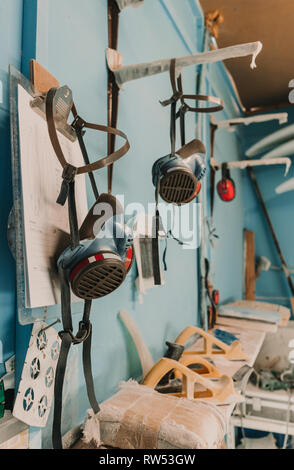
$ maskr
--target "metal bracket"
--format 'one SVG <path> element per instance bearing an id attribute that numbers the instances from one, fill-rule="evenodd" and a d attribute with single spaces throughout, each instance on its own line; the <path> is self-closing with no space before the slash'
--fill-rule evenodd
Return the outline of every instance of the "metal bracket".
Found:
<path id="1" fill-rule="evenodd" d="M 237 168 L 242 170 L 246 168 L 255 166 L 278 165 L 286 165 L 285 172 L 285 176 L 286 176 L 292 163 L 290 158 L 285 157 L 285 158 L 268 159 L 246 160 L 226 162 L 228 168 Z M 211 166 L 216 170 L 220 170 L 222 165 L 222 164 L 218 162 L 213 158 L 211 158 Z"/>
<path id="2" fill-rule="evenodd" d="M 122 10 L 127 7 L 129 6 L 134 7 L 139 7 L 143 5 L 144 1 L 145 0 L 115 0 L 120 10 Z"/>
<path id="3" fill-rule="evenodd" d="M 109 69 L 113 72 L 117 84 L 120 88 L 126 82 L 161 73 L 165 72 L 169 70 L 171 58 L 158 60 L 153 62 L 136 64 L 124 66 L 122 64 L 122 54 L 115 50 L 110 48 L 108 48 L 106 52 L 106 57 Z M 216 50 L 193 54 L 176 59 L 176 72 L 179 76 L 181 69 L 188 66 L 212 63 L 238 57 L 252 56 L 251 68 L 256 68 L 255 60 L 262 48 L 262 43 L 258 41 L 255 42 L 232 46 Z"/>
<path id="4" fill-rule="evenodd" d="M 215 120 L 213 116 L 211 118 L 211 122 L 212 126 L 214 126 L 218 129 L 227 129 L 228 131 L 232 131 L 239 125 L 243 124 L 247 126 L 253 123 L 260 123 L 274 120 L 278 120 L 280 125 L 288 122 L 288 113 L 274 113 L 272 114 L 256 115 L 252 116 L 240 117 L 221 121 Z"/>

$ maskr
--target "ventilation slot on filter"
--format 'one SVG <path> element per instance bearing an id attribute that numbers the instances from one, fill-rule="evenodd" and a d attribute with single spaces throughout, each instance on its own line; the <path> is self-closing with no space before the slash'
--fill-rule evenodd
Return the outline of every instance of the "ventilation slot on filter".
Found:
<path id="1" fill-rule="evenodd" d="M 160 193 L 162 198 L 167 202 L 179 204 L 187 202 L 191 199 L 194 194 L 196 190 L 197 185 L 197 181 L 194 175 L 181 170 L 174 170 L 169 174 L 163 177 L 161 181 L 160 188 Z"/>
<path id="2" fill-rule="evenodd" d="M 121 285 L 126 275 L 126 270 L 124 265 L 121 261 L 113 260 L 104 260 L 103 264 L 101 261 L 92 263 L 81 270 L 72 282 L 72 288 L 75 294 L 79 297 L 88 300 L 99 298 L 111 293 Z"/>

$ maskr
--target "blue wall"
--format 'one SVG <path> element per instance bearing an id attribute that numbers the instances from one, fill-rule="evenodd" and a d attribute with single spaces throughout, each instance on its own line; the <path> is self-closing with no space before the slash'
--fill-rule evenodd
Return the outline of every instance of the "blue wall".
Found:
<path id="1" fill-rule="evenodd" d="M 292 165 L 286 178 L 284 176 L 284 166 L 273 166 L 269 167 L 256 168 L 255 173 L 279 242 L 283 253 L 289 268 L 294 267 L 294 254 L 291 235 L 294 229 L 294 221 L 292 213 L 293 209 L 294 193 L 293 191 L 279 195 L 275 193 L 275 188 L 288 179 L 294 176 L 294 169 Z M 260 206 L 255 195 L 254 189 L 246 173 L 244 171 L 243 180 L 244 206 L 245 216 L 245 225 L 247 229 L 255 231 L 255 245 L 256 257 L 261 256 L 265 256 L 270 259 L 274 266 L 281 266 L 280 260 Z M 262 272 L 256 284 L 256 297 L 289 297 L 291 293 L 288 284 L 282 271 L 269 270 Z M 288 123 L 281 126 L 276 121 L 260 124 L 254 124 L 242 129 L 242 143 L 244 151 L 265 136 L 270 134 L 294 122 L 294 113 L 292 107 L 278 111 L 289 112 Z M 288 307 L 290 306 L 288 300 L 275 300 L 268 299 L 274 303 L 279 303 Z"/>
<path id="2" fill-rule="evenodd" d="M 139 303 L 134 285 L 135 267 L 123 285 L 109 297 L 95 301 L 92 310 L 93 332 L 93 370 L 97 396 L 100 402 L 114 393 L 119 381 L 139 376 L 141 372 L 137 355 L 118 318 L 118 311 L 123 308 L 131 314 L 142 333 L 155 361 L 159 359 L 165 350 L 164 341 L 174 339 L 185 326 L 197 323 L 199 318 L 198 293 L 197 250 L 184 250 L 171 240 L 167 256 L 168 271 L 165 275 L 166 286 L 154 288 L 145 295 L 143 304 Z M 106 97 L 107 75 L 105 52 L 107 45 L 107 0 L 85 0 L 81 8 L 81 0 L 25 0 L 22 69 L 26 74 L 28 61 L 33 56 L 63 83 L 72 88 L 79 113 L 89 121 L 103 123 L 107 121 Z M 167 73 L 126 84 L 121 92 L 118 127 L 127 133 L 131 146 L 129 153 L 114 167 L 114 194 L 124 194 L 126 203 L 139 202 L 145 205 L 154 201 L 154 189 L 151 182 L 151 168 L 155 159 L 169 152 L 169 109 L 160 107 L 159 101 L 170 96 L 169 78 Z M 161 0 L 157 2 L 145 0 L 144 5 L 138 9 L 128 8 L 123 11 L 120 18 L 119 48 L 125 64 L 181 56 L 203 50 L 203 14 L 196 0 Z M 216 199 L 214 220 L 220 239 L 217 249 L 212 250 L 215 285 L 221 290 L 221 301 L 242 296 L 242 237 L 243 225 L 242 192 L 240 187 L 235 202 L 227 206 Z M 88 403 L 82 374 L 81 351 L 73 347 L 65 386 L 64 433 L 84 420 Z M 225 98 L 226 111 L 216 116 L 217 120 L 240 114 L 223 65 L 214 65 L 207 68 L 207 91 Z M 218 131 L 214 156 L 221 161 L 240 157 L 240 143 L 237 135 Z M 6 285 L 2 296 L 2 283 L 0 302 L 4 301 L 6 294 L 10 299 L 10 305 L 4 317 L 6 325 L 14 320 L 14 268 L 10 259 L 10 285 Z M 87 140 L 90 155 L 105 154 L 107 140 L 88 133 Z M 20 347 L 17 357 L 18 369 L 22 367 L 27 341 L 28 329 L 18 326 L 17 331 Z M 195 91 L 196 71 L 193 67 L 184 71 L 184 88 L 191 93 Z M 195 137 L 195 115 L 187 116 L 187 139 Z M 43 447 L 50 447 L 52 412 L 49 422 L 43 433 Z M 100 191 L 106 191 L 106 171 L 101 171 L 95 176 Z M 209 131 L 208 118 L 204 120 L 207 150 L 209 155 Z M 20 45 L 22 15 L 20 10 L 13 15 L 19 22 L 19 49 Z M 5 224 L 10 203 L 6 201 L 1 218 Z M 75 327 L 81 318 L 81 303 L 74 318 Z M 1 66 L 7 74 L 7 61 L 19 66 L 11 57 Z M 94 200 L 88 183 L 89 206 Z M 241 176 L 237 171 L 234 175 L 239 188 Z M 10 28 L 12 40 L 16 42 L 15 29 Z M 13 4 L 21 6 L 22 2 L 6 2 L 8 6 Z M 10 257 L 6 244 L 3 255 Z M 10 169 L 6 168 L 5 185 L 9 174 Z M 6 193 L 11 199 L 9 186 Z M 13 344 L 10 334 L 11 350 Z"/>
<path id="3" fill-rule="evenodd" d="M 213 220 L 212 221 L 219 239 L 214 241 L 214 245 L 211 250 L 211 269 L 214 274 L 212 281 L 215 287 L 219 289 L 220 293 L 220 302 L 225 303 L 232 300 L 241 299 L 243 294 L 243 238 L 244 218 L 243 199 L 242 176 L 242 171 L 238 169 L 233 169 L 230 174 L 236 185 L 236 197 L 232 202 L 228 203 L 223 202 L 219 197 L 215 188 Z M 224 100 L 225 106 L 223 111 L 214 114 L 215 120 L 224 120 L 240 116 L 241 112 L 239 103 L 232 89 L 230 80 L 222 63 L 218 63 L 210 65 L 208 77 L 210 85 L 209 94 L 220 97 Z M 241 146 L 241 140 L 238 130 L 234 132 L 229 132 L 223 129 L 218 129 L 215 134 L 214 156 L 218 162 L 233 161 L 242 159 Z M 221 171 L 216 172 L 215 185 L 221 178 Z M 207 190 L 211 191 L 209 185 Z"/>
<path id="4" fill-rule="evenodd" d="M 22 38 L 22 12 L 23 4 L 22 0 L 2 0 L 0 4 L 0 140 L 1 144 L 0 149 L 0 186 L 1 190 L 0 205 L 0 313 L 0 340 L 3 346 L 3 351 L 4 361 L 13 355 L 15 351 L 15 271 L 14 262 L 9 249 L 7 239 L 7 221 L 9 212 L 12 207 L 11 172 L 10 143 L 9 91 L 8 65 L 12 63 L 15 67 L 20 68 L 21 60 Z M 4 371 L 0 363 L 0 377 Z"/>

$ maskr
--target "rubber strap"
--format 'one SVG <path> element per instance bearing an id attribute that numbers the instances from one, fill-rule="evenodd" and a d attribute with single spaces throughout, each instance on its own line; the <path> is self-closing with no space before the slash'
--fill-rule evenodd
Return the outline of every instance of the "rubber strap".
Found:
<path id="1" fill-rule="evenodd" d="M 99 406 L 95 395 L 91 361 L 91 349 L 92 327 L 90 320 L 89 321 L 92 301 L 88 300 L 85 301 L 83 318 L 79 325 L 79 330 L 75 337 L 72 332 L 72 322 L 70 298 L 70 289 L 65 272 L 60 266 L 59 273 L 61 286 L 62 300 L 62 320 L 64 330 L 59 333 L 61 337 L 61 347 L 56 370 L 54 390 L 54 413 L 52 433 L 52 438 L 53 448 L 58 449 L 62 448 L 61 420 L 62 418 L 62 402 L 64 378 L 66 370 L 67 360 L 71 344 L 78 344 L 83 342 L 83 368 L 88 397 L 91 406 L 95 414 L 99 412 Z"/>
<path id="2" fill-rule="evenodd" d="M 95 396 L 94 385 L 91 363 L 91 348 L 92 326 L 89 320 L 90 316 L 92 301 L 86 300 L 84 304 L 84 311 L 82 320 L 79 324 L 79 329 L 76 335 L 73 334 L 73 330 L 71 308 L 71 296 L 70 287 L 66 272 L 61 265 L 58 266 L 61 291 L 61 310 L 63 327 L 63 331 L 59 333 L 62 339 L 60 353 L 57 365 L 54 390 L 54 415 L 52 433 L 52 438 L 53 448 L 58 449 L 62 449 L 61 421 L 62 415 L 62 396 L 64 380 L 66 369 L 68 354 L 72 343 L 75 344 L 83 343 L 83 367 L 88 397 L 95 414 L 99 411 L 99 406 Z"/>
<path id="3" fill-rule="evenodd" d="M 171 152 L 171 156 L 175 155 L 176 147 L 176 110 L 177 102 L 180 97 L 177 91 L 175 77 L 175 63 L 176 63 L 175 59 L 172 59 L 170 65 L 170 79 L 172 87 L 173 93 L 173 95 L 171 99 L 171 109 L 170 126 L 170 130 Z"/>
<path id="4" fill-rule="evenodd" d="M 83 126 L 86 128 L 100 131 L 122 137 L 126 141 L 124 145 L 114 152 L 109 155 L 104 157 L 93 163 L 82 166 L 77 168 L 77 174 L 89 173 L 107 166 L 115 162 L 126 154 L 130 147 L 127 136 L 122 132 L 117 129 L 106 126 L 90 123 L 83 121 Z M 54 111 L 53 109 L 54 99 L 57 89 L 53 88 L 48 91 L 46 98 L 46 116 L 49 136 L 56 155 L 63 169 L 66 166 L 67 162 L 61 147 L 56 129 L 54 119 Z"/>
<path id="5" fill-rule="evenodd" d="M 60 352 L 56 370 L 55 378 L 54 391 L 54 414 L 53 418 L 52 439 L 53 449 L 62 449 L 61 419 L 62 415 L 62 396 L 64 380 L 68 355 L 72 343 L 72 339 L 69 333 L 64 333 L 62 339 Z"/>
<path id="6" fill-rule="evenodd" d="M 86 385 L 88 398 L 91 406 L 95 414 L 99 413 L 100 408 L 95 395 L 94 384 L 92 372 L 91 355 L 92 328 L 92 325 L 90 325 L 90 332 L 87 339 L 83 343 L 83 366 L 84 374 Z"/>
<path id="7" fill-rule="evenodd" d="M 212 159 L 214 155 L 215 133 L 217 129 L 217 126 L 213 124 L 210 124 L 210 214 L 211 218 L 213 217 L 215 194 L 215 179 L 216 171 L 214 167 L 211 163 Z"/>
<path id="8" fill-rule="evenodd" d="M 90 163 L 87 151 L 85 145 L 83 137 L 82 127 L 76 126 L 75 129 L 79 144 L 84 160 L 85 164 L 89 166 Z M 89 172 L 89 177 L 94 196 L 95 200 L 97 200 L 99 196 L 98 188 L 97 187 L 93 172 Z"/>
<path id="9" fill-rule="evenodd" d="M 183 105 L 180 109 L 179 113 L 180 121 L 180 130 L 181 140 L 181 144 L 182 148 L 184 146 L 186 142 L 185 131 L 185 115 L 187 110 L 185 106 L 184 108 Z"/>
<path id="10" fill-rule="evenodd" d="M 224 104 L 223 100 L 217 97 L 206 95 L 189 95 L 183 94 L 181 97 L 181 101 L 184 106 L 188 109 L 186 110 L 191 112 L 206 113 L 210 113 L 217 112 L 223 110 L 224 106 Z M 205 108 L 201 107 L 192 107 L 187 104 L 185 100 L 186 99 L 198 101 L 203 101 L 211 103 L 216 104 L 216 106 L 209 106 Z"/>
<path id="11" fill-rule="evenodd" d="M 72 249 L 76 248 L 79 244 L 80 240 L 79 236 L 79 232 L 77 216 L 75 197 L 75 182 L 73 181 L 69 184 L 68 205 L 68 209 L 69 221 L 70 231 L 71 247 Z"/>
<path id="12" fill-rule="evenodd" d="M 224 108 L 224 102 L 220 98 L 207 95 L 191 95 L 183 93 L 182 78 L 181 73 L 176 80 L 176 59 L 171 59 L 170 66 L 170 80 L 173 93 L 172 97 L 160 103 L 164 106 L 171 105 L 171 128 L 170 132 L 171 136 L 171 154 L 174 155 L 175 151 L 176 119 L 180 117 L 181 140 L 182 146 L 185 145 L 185 116 L 186 112 L 210 113 L 220 111 Z M 209 106 L 205 108 L 201 107 L 191 107 L 186 103 L 185 99 L 199 101 L 204 101 L 215 104 L 217 106 Z M 181 102 L 181 106 L 178 112 L 176 114 L 176 104 L 179 99 Z"/>
<path id="13" fill-rule="evenodd" d="M 159 191 L 160 181 L 160 165 L 159 167 L 159 171 L 155 193 L 155 200 L 156 208 L 155 215 L 152 221 L 152 262 L 154 282 L 155 285 L 161 285 L 160 261 L 159 254 L 159 230 L 160 216 L 158 208 Z"/>
<path id="14" fill-rule="evenodd" d="M 159 225 L 160 215 L 158 209 L 156 209 L 156 212 L 155 217 L 153 217 L 152 241 L 152 260 L 153 268 L 154 284 L 157 285 L 161 285 L 160 261 L 159 254 Z M 155 237 L 154 234 L 154 230 L 155 232 Z"/>
<path id="15" fill-rule="evenodd" d="M 171 105 L 170 128 L 171 153 L 172 156 L 175 155 L 176 131 L 176 108 L 177 102 L 180 98 L 180 94 L 177 89 L 176 82 L 175 69 L 176 59 L 171 59 L 170 64 L 170 80 L 173 93 L 172 97 L 170 99 L 160 102 L 162 106 Z"/>

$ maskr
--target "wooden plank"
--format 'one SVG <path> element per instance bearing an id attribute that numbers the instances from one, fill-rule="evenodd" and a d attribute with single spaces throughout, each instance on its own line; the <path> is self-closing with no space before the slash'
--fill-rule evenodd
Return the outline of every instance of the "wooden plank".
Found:
<path id="1" fill-rule="evenodd" d="M 30 78 L 31 82 L 38 91 L 42 94 L 46 93 L 52 88 L 57 88 L 60 86 L 59 81 L 34 59 L 30 60 Z"/>
<path id="2" fill-rule="evenodd" d="M 277 324 L 274 324 L 252 320 L 246 320 L 228 317 L 220 316 L 218 316 L 216 328 L 219 325 L 228 326 L 237 328 L 242 329 L 252 330 L 264 332 L 270 332 L 274 333 L 278 330 Z"/>
<path id="3" fill-rule="evenodd" d="M 227 306 L 233 306 L 248 307 L 248 309 L 253 309 L 276 312 L 280 314 L 280 320 L 277 324 L 280 326 L 287 326 L 289 320 L 291 315 L 290 309 L 284 306 L 267 302 L 255 301 L 241 300 L 236 301 L 228 303 Z M 293 308 L 294 304 L 292 307 Z"/>
<path id="4" fill-rule="evenodd" d="M 18 435 L 24 431 L 26 431 L 28 428 L 27 424 L 23 423 L 23 422 L 18 420 L 13 416 L 12 415 L 10 411 L 5 411 L 5 415 L 4 416 L 0 421 L 0 447 L 2 448 L 7 441 L 13 438 Z"/>
<path id="5" fill-rule="evenodd" d="M 255 300 L 255 285 L 256 281 L 255 266 L 255 251 L 254 232 L 244 229 L 244 235 L 245 267 L 245 300 Z"/>

